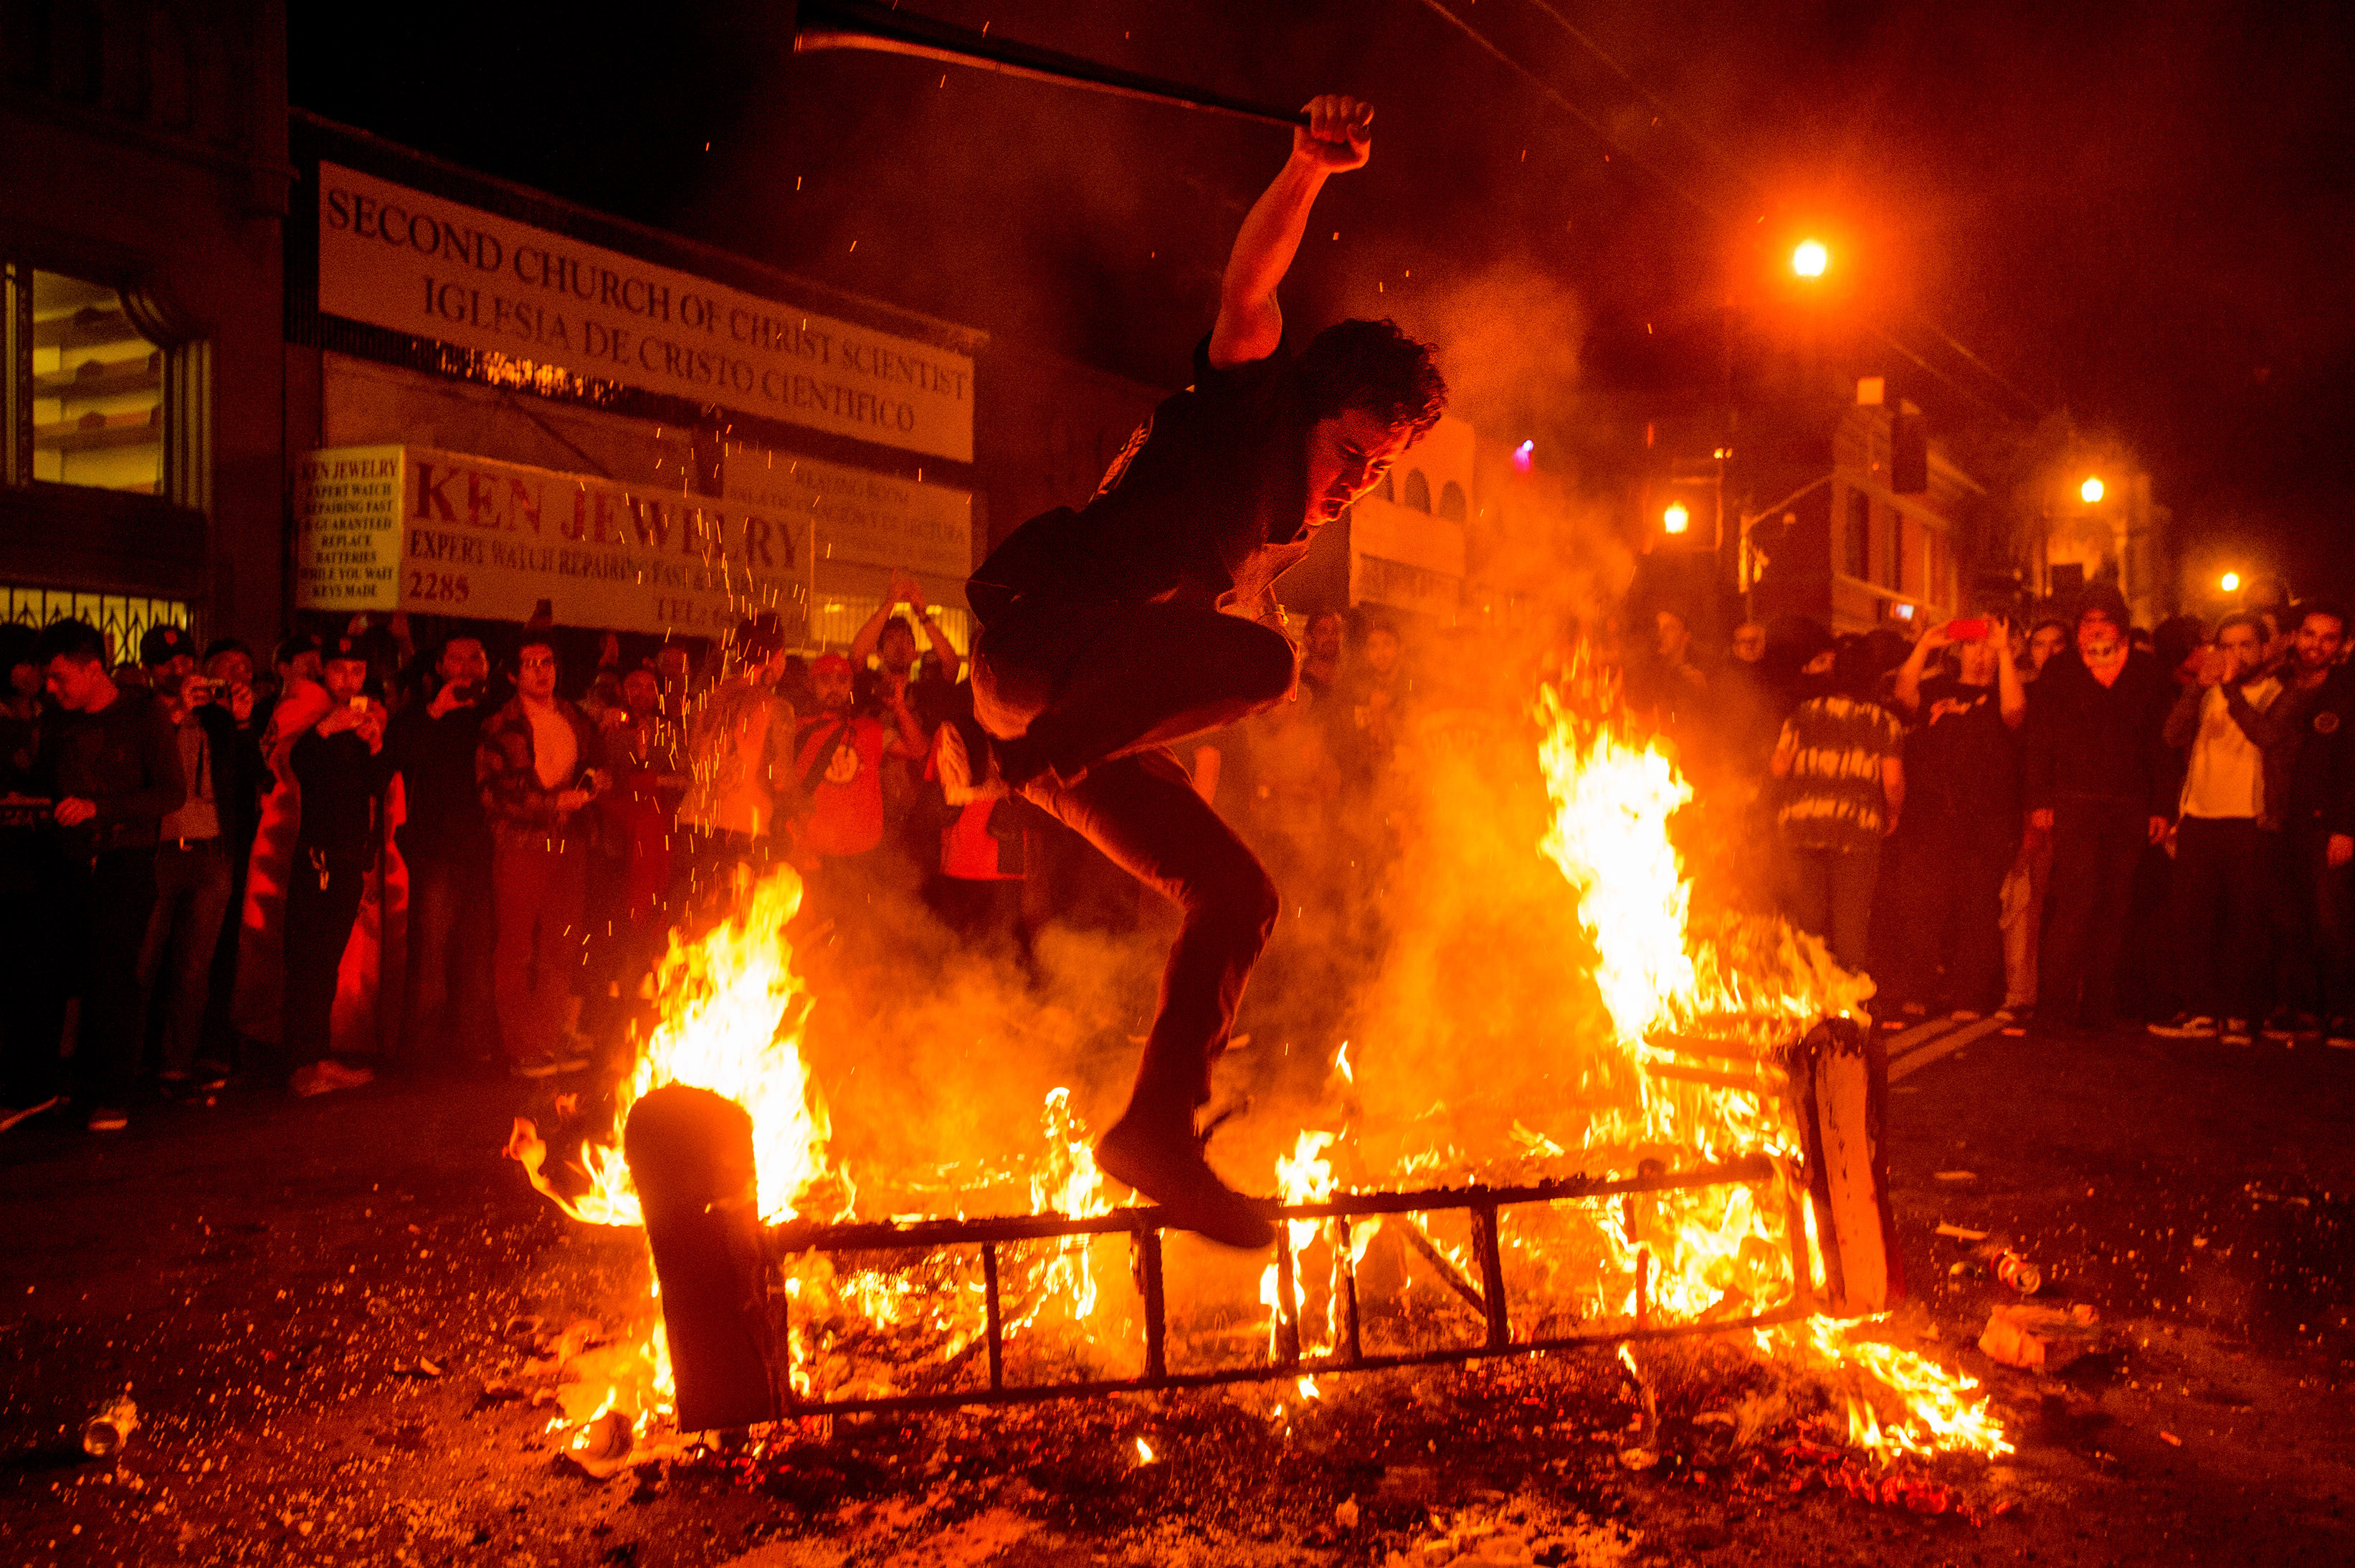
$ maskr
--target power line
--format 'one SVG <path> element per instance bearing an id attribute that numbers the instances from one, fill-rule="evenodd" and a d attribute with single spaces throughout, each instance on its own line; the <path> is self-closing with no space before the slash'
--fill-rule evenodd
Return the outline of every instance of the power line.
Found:
<path id="1" fill-rule="evenodd" d="M 1703 216 L 1732 228 L 1738 220 L 1724 206 L 1703 198 L 1686 180 L 1671 173 L 1657 157 L 1636 151 L 1562 91 L 1436 0 L 1421 0 L 1422 5 L 1536 89 L 1611 149 Z M 1640 84 L 1633 73 L 1548 0 L 1527 2 L 1609 71 L 1653 115 L 1652 123 L 1669 125 L 1721 176 L 1733 183 L 1751 206 L 1763 203 L 1764 194 L 1733 157 Z M 1913 320 L 2033 418 L 2041 417 L 2045 409 L 1934 322 L 1919 316 Z M 1889 330 L 1869 320 L 1863 324 L 1875 338 L 1966 400 L 1993 413 L 2004 413 L 2002 406 L 1897 339 Z"/>

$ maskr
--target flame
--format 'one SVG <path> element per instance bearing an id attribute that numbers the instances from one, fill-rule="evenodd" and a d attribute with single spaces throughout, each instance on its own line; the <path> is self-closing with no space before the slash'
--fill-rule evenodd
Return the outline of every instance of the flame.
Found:
<path id="1" fill-rule="evenodd" d="M 1838 969 L 1820 943 L 1779 921 L 1732 915 L 1698 933 L 1691 921 L 1691 887 L 1668 827 L 1693 793 L 1660 739 L 1629 734 L 1615 684 L 1580 658 L 1561 686 L 1540 692 L 1540 760 L 1553 811 L 1540 847 L 1580 895 L 1580 921 L 1595 951 L 1593 975 L 1614 1040 L 1582 1085 L 1602 1105 L 1586 1130 L 1589 1152 L 1666 1146 L 1713 1161 L 1763 1150 L 1795 1170 L 1801 1143 L 1767 1051 L 1775 1029 L 1860 1012 L 1872 983 Z M 1688 1322 L 1767 1307 L 1792 1293 L 1788 1212 L 1803 1213 L 1810 1289 L 1821 1285 L 1812 1208 L 1758 1187 L 1728 1186 L 1627 1196 L 1618 1221 L 1597 1228 L 1632 1285 L 1614 1305 L 1641 1327 L 1654 1313 Z M 1851 1442 L 1886 1456 L 1956 1448 L 1999 1455 L 2011 1448 L 1972 1380 L 1913 1352 L 1855 1339 L 1852 1326 L 1817 1317 L 1755 1330 L 1763 1352 L 1811 1366 L 1847 1385 Z M 1755 1056 L 1692 1061 L 1678 1046 L 1687 1029 L 1721 1046 L 1751 1042 Z M 1515 1123 L 1514 1136 L 1533 1157 L 1552 1141 Z"/>
<path id="2" fill-rule="evenodd" d="M 1592 1040 L 1567 1042 L 1583 1127 L 1543 1125 L 1542 1106 L 1518 1107 L 1502 1158 L 1621 1172 L 1767 1153 L 1784 1173 L 1777 1180 L 1553 1204 L 1499 1228 L 1500 1259 L 1580 1317 L 1632 1325 L 1738 1320 L 1781 1306 L 1823 1283 L 1812 1211 L 1793 1185 L 1802 1149 L 1773 1048 L 1819 1018 L 1860 1012 L 1872 985 L 1838 969 L 1819 943 L 1777 921 L 1732 915 L 1695 922 L 1692 888 L 1669 828 L 1694 795 L 1664 741 L 1630 731 L 1614 682 L 1581 661 L 1538 699 L 1539 755 L 1552 806 L 1540 848 L 1574 892 L 1605 1022 Z M 829 1115 L 800 1049 L 807 997 L 783 933 L 803 892 L 793 870 L 741 880 L 735 914 L 693 944 L 675 939 L 655 978 L 661 1015 L 616 1097 L 616 1130 L 638 1099 L 666 1083 L 688 1083 L 729 1096 L 751 1115 L 762 1220 L 848 1215 L 856 1194 L 829 1149 Z M 1886 1456 L 1948 1450 L 2011 1451 L 1975 1382 L 1914 1352 L 1859 1339 L 1860 1326 L 1818 1318 L 1753 1330 L 1761 1352 L 1813 1370 L 1836 1386 L 1853 1443 Z M 809 1257 L 787 1270 L 793 1386 L 808 1395 L 849 1377 L 827 1315 L 934 1336 L 941 1360 L 958 1361 L 984 1332 L 977 1281 Z M 1259 1281 L 1272 1357 L 1296 1348 L 1298 1400 L 1321 1397 L 1311 1369 L 1342 1346 L 1351 1274 L 1387 1221 L 1286 1220 L 1290 1281 L 1271 1263 Z M 1109 1345 L 1126 1309 L 1103 1286 L 1095 1238 L 1074 1237 L 1000 1253 L 1006 1341 L 1053 1329 Z M 983 1171 L 990 1182 L 1026 1175 L 1030 1211 L 1088 1218 L 1112 1208 L 1069 1089 L 1047 1093 L 1032 1154 Z M 647 1332 L 599 1351 L 566 1403 L 581 1430 L 615 1411 L 638 1423 L 672 1413 L 668 1350 L 657 1311 Z M 578 1165 L 587 1190 L 567 1197 L 545 1173 L 548 1147 L 520 1120 L 508 1147 L 537 1186 L 584 1223 L 638 1225 L 641 1210 L 616 1134 L 583 1142 Z M 1395 1217 L 1408 1282 L 1452 1311 L 1487 1277 L 1476 1259 L 1412 1216 Z M 1347 1131 L 1305 1130 L 1273 1163 L 1274 1188 L 1287 1206 L 1324 1202 L 1342 1188 L 1334 1156 L 1369 1157 Z M 1424 1147 L 1398 1150 L 1382 1176 L 1396 1184 L 1472 1164 L 1445 1140 L 1443 1118 Z M 1351 1044 L 1342 1043 L 1332 1065 L 1345 1096 L 1356 1089 Z M 975 1168 L 945 1168 L 940 1190 L 954 1199 L 968 1189 Z"/>
<path id="3" fill-rule="evenodd" d="M 805 990 L 793 971 L 783 928 L 800 907 L 801 879 L 790 866 L 779 866 L 753 883 L 734 914 L 692 944 L 681 944 L 676 933 L 655 977 L 662 1014 L 616 1098 L 614 1127 L 624 1126 L 631 1105 L 654 1089 L 674 1082 L 709 1090 L 743 1105 L 752 1119 L 760 1216 L 770 1222 L 794 1218 L 802 1191 L 828 1169 L 829 1115 L 802 1058 L 798 1029 L 788 1026 L 787 1016 Z M 591 1189 L 571 1206 L 576 1218 L 597 1224 L 642 1224 L 638 1199 L 618 1145 L 591 1141 L 581 1150 Z"/>
<path id="4" fill-rule="evenodd" d="M 1327 1295 L 1327 1318 L 1324 1336 L 1313 1343 L 1304 1333 L 1300 1348 L 1304 1355 L 1327 1354 L 1339 1344 L 1342 1261 L 1334 1242 L 1333 1221 L 1285 1221 L 1288 1243 L 1294 1257 L 1295 1300 L 1283 1300 L 1279 1269 L 1273 1262 L 1262 1271 L 1260 1302 L 1269 1309 L 1270 1353 L 1280 1353 L 1283 1324 L 1295 1316 L 1309 1249 L 1322 1241 L 1334 1275 Z M 1306 1129 L 1300 1133 L 1291 1156 L 1279 1156 L 1274 1163 L 1279 1194 L 1286 1206 L 1325 1201 L 1337 1189 L 1337 1179 L 1324 1152 L 1337 1142 L 1336 1134 Z M 1314 1393 L 1309 1380 L 1303 1379 L 1304 1393 Z"/>

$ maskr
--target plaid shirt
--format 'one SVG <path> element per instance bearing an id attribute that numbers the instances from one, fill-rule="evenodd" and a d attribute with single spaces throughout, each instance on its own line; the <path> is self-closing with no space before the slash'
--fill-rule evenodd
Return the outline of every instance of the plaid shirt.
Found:
<path id="1" fill-rule="evenodd" d="M 579 787 L 581 775 L 600 755 L 600 736 L 578 707 L 560 698 L 553 699 L 556 712 L 570 725 L 576 740 L 576 757 L 569 776 L 553 788 L 543 787 L 536 767 L 533 727 L 519 697 L 511 699 L 485 722 L 476 755 L 476 776 L 486 820 L 501 842 L 587 842 L 594 834 L 594 813 L 584 810 L 559 817 L 555 799 L 563 790 Z"/>

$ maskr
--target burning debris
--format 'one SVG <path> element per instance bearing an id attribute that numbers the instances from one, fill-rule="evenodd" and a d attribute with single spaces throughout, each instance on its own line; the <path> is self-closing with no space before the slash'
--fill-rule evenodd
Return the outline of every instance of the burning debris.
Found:
<path id="1" fill-rule="evenodd" d="M 866 1219 L 800 1041 L 810 1002 L 783 934 L 801 895 L 790 868 L 744 884 L 735 914 L 691 944 L 677 939 L 656 978 L 662 1012 L 613 1107 L 619 1138 L 590 1139 L 566 1183 L 551 1177 L 536 1127 L 519 1121 L 509 1150 L 543 1191 L 582 1222 L 646 1227 L 662 1298 L 564 1403 L 576 1459 L 615 1465 L 658 1422 L 691 1432 L 833 1412 L 909 1410 L 1115 1391 L 1284 1379 L 1273 1418 L 1320 1399 L 1326 1373 L 1615 1343 L 1645 1410 L 1624 1454 L 1657 1462 L 1660 1412 L 1638 1343 L 1684 1334 L 1741 1343 L 1784 1376 L 1809 1380 L 1839 1415 L 1841 1441 L 1880 1463 L 1957 1450 L 1999 1456 L 2010 1445 L 1970 1379 L 1876 1337 L 1881 1317 L 1902 1297 L 1880 1143 L 1887 1067 L 1863 1009 L 1871 987 L 1781 922 L 1732 914 L 1700 921 L 1669 823 L 1692 795 L 1663 743 L 1630 733 L 1611 686 L 1579 671 L 1539 698 L 1536 759 L 1551 807 L 1540 851 L 1569 885 L 1584 939 L 1605 1026 L 1545 1043 L 1553 1097 L 1516 1101 L 1492 1149 L 1465 1153 L 1430 1122 L 1406 1123 L 1358 1099 L 1380 1050 L 1336 1056 L 1327 1112 L 1271 1160 L 1280 1221 L 1273 1258 L 1243 1264 L 1162 1232 L 1159 1210 L 1114 1207 L 1068 1090 L 1050 1093 L 1020 1185 L 944 1192 L 921 1215 Z M 1025 1197 L 1030 1213 L 967 1220 L 964 1207 Z M 863 1185 L 903 1194 L 927 1183 L 870 1171 Z M 1774 1424 L 1754 1410 L 1735 1432 L 1755 1445 Z M 1143 1437 L 1132 1462 L 1160 1463 Z"/>

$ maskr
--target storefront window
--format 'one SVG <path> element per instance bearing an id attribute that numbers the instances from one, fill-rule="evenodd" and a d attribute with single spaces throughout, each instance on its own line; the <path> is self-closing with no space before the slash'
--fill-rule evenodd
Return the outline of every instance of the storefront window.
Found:
<path id="1" fill-rule="evenodd" d="M 141 495 L 163 493 L 164 425 L 164 352 L 134 328 L 115 290 L 59 274 L 35 271 L 31 275 L 32 479 Z"/>

